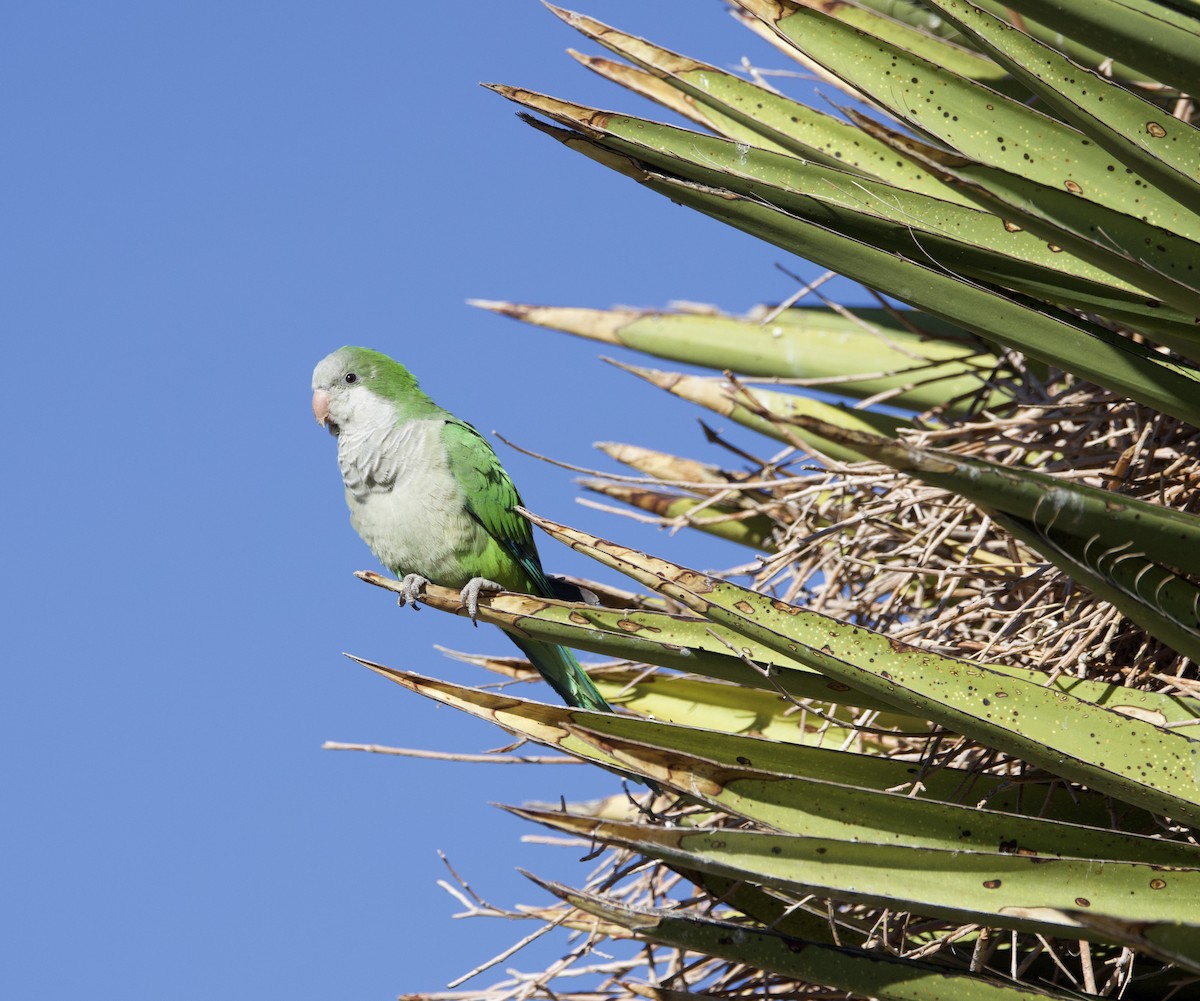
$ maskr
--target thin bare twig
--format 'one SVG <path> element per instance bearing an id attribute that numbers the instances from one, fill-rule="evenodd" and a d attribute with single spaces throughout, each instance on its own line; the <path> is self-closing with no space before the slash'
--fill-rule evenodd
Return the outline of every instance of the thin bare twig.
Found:
<path id="1" fill-rule="evenodd" d="M 578 759 L 561 756 L 520 756 L 504 755 L 496 753 L 474 754 L 455 752 L 444 752 L 371 744 L 349 743 L 326 741 L 321 748 L 326 750 L 355 751 L 424 759 L 464 762 L 480 764 L 535 764 L 539 765 L 552 764 L 584 764 Z"/>

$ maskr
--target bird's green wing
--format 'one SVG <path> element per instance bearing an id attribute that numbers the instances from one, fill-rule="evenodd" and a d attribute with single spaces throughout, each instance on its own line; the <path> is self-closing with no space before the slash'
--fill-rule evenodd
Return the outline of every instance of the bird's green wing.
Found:
<path id="1" fill-rule="evenodd" d="M 470 425 L 452 417 L 446 419 L 443 434 L 450 471 L 464 492 L 468 512 L 488 533 L 508 559 L 514 560 L 531 584 L 531 590 L 546 598 L 553 594 L 546 578 L 533 540 L 532 525 L 513 509 L 523 504 L 519 493 L 488 442 Z M 501 576 L 493 579 L 511 589 L 526 590 Z"/>
<path id="2" fill-rule="evenodd" d="M 468 513 L 484 527 L 493 542 L 501 572 L 494 574 L 488 569 L 482 573 L 511 590 L 524 590 L 552 598 L 553 591 L 542 569 L 533 539 L 532 526 L 514 510 L 522 501 L 513 483 L 489 444 L 472 426 L 448 416 L 444 427 L 444 440 L 450 470 L 463 492 Z M 528 640 L 512 635 L 511 639 L 529 658 L 535 667 L 569 705 L 597 711 L 613 711 L 570 650 L 558 645 Z"/>

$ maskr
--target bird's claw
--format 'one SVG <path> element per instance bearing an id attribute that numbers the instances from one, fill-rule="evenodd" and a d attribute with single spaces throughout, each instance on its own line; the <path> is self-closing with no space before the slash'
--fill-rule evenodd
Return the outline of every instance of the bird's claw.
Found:
<path id="1" fill-rule="evenodd" d="M 484 590 L 495 592 L 504 590 L 503 586 L 496 582 L 480 577 L 473 577 L 462 589 L 460 593 L 460 599 L 467 609 L 470 618 L 474 623 L 477 617 L 479 593 Z"/>
<path id="2" fill-rule="evenodd" d="M 415 611 L 419 608 L 419 600 L 422 590 L 431 582 L 426 578 L 416 573 L 405 575 L 401 581 L 401 592 L 398 598 L 398 604 L 401 608 L 406 604 L 411 603 Z"/>

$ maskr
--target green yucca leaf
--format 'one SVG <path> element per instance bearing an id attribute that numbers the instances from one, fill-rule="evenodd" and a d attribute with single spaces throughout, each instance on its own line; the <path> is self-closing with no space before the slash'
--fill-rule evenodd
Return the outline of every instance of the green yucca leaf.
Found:
<path id="1" fill-rule="evenodd" d="M 809 666 L 706 618 L 642 608 L 615 608 L 560 601 L 507 592 L 480 602 L 477 619 L 511 632 L 615 658 L 634 660 L 715 678 L 738 686 L 776 693 L 789 698 L 848 704 L 864 709 L 891 711 L 892 702 L 827 678 Z M 1162 725 L 1187 724 L 1200 718 L 1200 700 L 1129 688 L 1121 685 L 1061 675 L 1050 679 L 1037 670 L 989 663 L 986 669 L 1106 708 L 1118 713 Z M 423 595 L 423 603 L 444 612 L 466 614 L 457 591 L 429 585 Z M 617 702 L 641 672 L 606 672 L 595 679 Z M 367 582 L 397 594 L 403 590 L 401 581 L 364 570 L 358 575 Z M 910 715 L 897 724 L 909 729 L 921 726 L 921 719 Z M 734 697 L 727 689 L 710 697 L 714 705 Z M 830 620 L 816 615 L 814 631 Z M 694 691 L 678 697 L 695 699 Z M 786 706 L 771 712 L 786 712 Z"/>
<path id="2" fill-rule="evenodd" d="M 725 190 L 706 188 L 660 175 L 640 173 L 634 168 L 629 172 L 648 187 L 744 231 L 891 294 L 905 302 L 958 323 L 985 338 L 1007 344 L 1044 363 L 1059 367 L 1200 427 L 1200 372 L 1106 329 L 1014 295 L 962 279 L 954 274 L 886 251 Z M 586 141 L 569 139 L 566 144 L 590 155 Z M 629 169 L 628 165 L 606 160 L 609 166 Z"/>
<path id="3" fill-rule="evenodd" d="M 975 81 L 1020 100 L 1028 99 L 1029 89 L 1012 78 L 1006 69 L 976 50 L 914 25 L 852 2 L 813 4 L 833 18 L 852 28 L 865 31 L 897 47 L 943 67 L 950 72 Z"/>
<path id="4" fill-rule="evenodd" d="M 956 400 L 995 407 L 1012 398 L 1009 393 L 986 389 L 987 381 L 999 363 L 995 355 L 981 349 L 965 334 L 939 319 L 913 310 L 890 313 L 881 309 L 854 310 L 850 315 L 823 308 L 787 309 L 768 320 L 709 313 L 617 309 L 597 310 L 471 300 L 472 304 L 529 323 L 637 350 L 654 356 L 746 375 L 817 380 L 820 389 L 858 398 L 882 396 L 888 404 L 923 409 Z"/>
<path id="5" fill-rule="evenodd" d="M 867 693 L 856 693 L 810 669 L 783 658 L 770 649 L 703 619 L 644 609 L 616 609 L 557 601 L 527 595 L 505 594 L 480 602 L 477 619 L 514 633 L 612 657 L 630 659 L 715 678 L 747 688 L 769 691 L 780 704 L 771 711 L 780 714 L 790 711 L 790 704 L 780 699 L 778 693 L 793 699 L 815 699 L 830 702 L 848 702 L 860 708 L 891 711 L 892 705 Z M 463 612 L 458 592 L 430 585 L 423 591 L 423 604 L 448 612 Z M 374 585 L 400 594 L 402 582 L 366 570 L 358 576 Z M 1144 712 L 1164 712 L 1173 720 L 1180 709 L 1153 701 L 1142 705 Z M 629 676 L 619 674 L 609 692 L 618 702 L 627 701 L 619 695 L 629 686 Z M 709 699 L 716 704 L 733 699 L 736 693 L 726 688 Z M 695 690 L 672 697 L 695 700 Z M 909 718 L 905 725 L 920 727 L 920 720 Z M 767 671 L 783 673 L 768 680 Z M 758 672 L 750 663 L 760 664 L 764 670 Z M 604 677 L 597 676 L 597 683 L 605 685 Z M 754 716 L 764 712 L 755 707 Z"/>
<path id="6" fill-rule="evenodd" d="M 1040 998 L 1068 1001 L 1076 995 L 1009 985 L 918 960 L 892 958 L 885 953 L 833 946 L 790 938 L 776 931 L 678 911 L 637 908 L 530 876 L 533 881 L 569 904 L 606 921 L 626 926 L 637 937 L 679 949 L 714 956 L 815 984 L 827 984 L 852 993 L 888 1001 L 1035 1001 Z"/>
<path id="7" fill-rule="evenodd" d="M 818 10 L 770 0 L 737 0 L 741 4 L 813 59 L 919 133 L 933 137 L 968 157 L 1054 187 L 1066 187 L 1083 198 L 1132 215 L 1192 239 L 1200 240 L 1200 214 L 1146 183 L 1076 129 L 869 34 L 851 29 Z"/>
<path id="8" fill-rule="evenodd" d="M 1200 10 L 1191 0 L 1181 0 L 1173 4 L 1141 0 L 1003 0 L 1005 6 L 1037 20 L 1051 29 L 1108 55 L 1117 56 L 1127 64 L 1136 68 L 1148 79 L 1170 84 L 1192 95 L 1200 89 Z"/>
<path id="9" fill-rule="evenodd" d="M 1103 52 L 1083 44 L 1077 39 L 1049 26 L 1037 18 L 1043 8 L 1040 4 L 1036 10 L 1027 10 L 1019 15 L 1021 30 L 1042 42 L 1053 46 L 1078 65 L 1096 70 L 1100 70 L 1118 80 L 1146 82 L 1150 77 L 1126 63 L 1113 57 L 1112 52 Z M 1009 19 L 1013 17 L 1014 7 L 1005 0 L 975 0 L 975 5 L 998 17 Z M 962 44 L 971 45 L 970 37 L 958 32 L 953 23 L 941 18 L 932 8 L 921 6 L 929 15 L 938 18 L 943 30 Z M 858 0 L 874 5 L 875 0 Z M 889 0 L 878 0 L 884 4 Z"/>
<path id="10" fill-rule="evenodd" d="M 582 65 L 598 75 L 669 110 L 709 131 L 737 141 L 751 142 L 758 147 L 786 152 L 782 146 L 714 110 L 708 110 L 680 90 L 672 86 L 668 80 L 632 65 L 602 56 L 587 54 L 574 49 L 567 49 L 567 53 Z"/>
<path id="11" fill-rule="evenodd" d="M 1068 779 L 1193 825 L 1200 822 L 1200 741 L 981 666 L 915 649 L 881 634 L 790 605 L 527 513 L 533 522 L 559 540 L 704 615 L 856 689 L 868 690 L 906 712 L 913 712 Z"/>
<path id="12" fill-rule="evenodd" d="M 763 804 L 790 798 L 797 788 L 845 787 L 830 794 L 846 797 L 852 788 L 864 796 L 864 818 L 887 805 L 879 796 L 891 796 L 919 785 L 925 796 L 917 803 L 956 809 L 928 814 L 942 825 L 942 842 L 978 847 L 984 838 L 1006 845 L 1035 849 L 1037 845 L 1069 843 L 1062 833 L 1070 825 L 1079 826 L 1082 841 L 1136 859 L 1149 850 L 1148 839 L 1098 830 L 1114 823 L 1128 830 L 1147 827 L 1148 817 L 1140 811 L 1116 808 L 1106 797 L 1045 782 L 1015 782 L 1008 778 L 951 767 L 925 769 L 920 763 L 654 719 L 598 713 L 476 689 L 352 658 L 381 676 L 415 693 L 498 725 L 508 731 L 603 766 L 646 777 L 661 778 L 686 793 L 740 807 L 733 812 L 767 809 Z M 960 810 L 974 810 L 986 806 L 979 836 L 965 828 L 954 829 L 950 818 Z M 1163 846 L 1162 860 L 1189 866 L 1197 849 L 1187 844 L 1153 842 Z M 719 785 L 728 783 L 729 795 L 723 797 Z M 1020 839 L 1029 832 L 1034 841 Z M 918 817 L 910 833 L 921 825 Z M 603 686 L 604 676 L 594 677 Z"/>
<path id="13" fill-rule="evenodd" d="M 712 410 L 742 425 L 789 444 L 806 444 L 835 459 L 853 462 L 864 457 L 857 451 L 829 438 L 811 432 L 792 422 L 802 415 L 809 415 L 849 430 L 856 429 L 892 437 L 908 421 L 873 411 L 852 409 L 827 403 L 805 396 L 755 387 L 752 396 L 735 390 L 726 380 L 672 373 L 621 364 L 609 359 L 610 363 L 675 395 Z"/>
<path id="14" fill-rule="evenodd" d="M 656 76 L 684 95 L 694 109 L 689 118 L 701 115 L 705 124 L 727 138 L 752 146 L 788 153 L 794 157 L 840 168 L 851 173 L 882 178 L 912 190 L 934 193 L 946 191 L 944 185 L 925 171 L 847 123 L 708 64 L 689 59 L 583 15 L 549 5 L 551 10 L 579 31 Z M 955 200 L 962 197 L 951 191 L 941 196 Z"/>
<path id="15" fill-rule="evenodd" d="M 1200 245 L 1145 222 L 1012 173 L 949 154 L 850 112 L 852 118 L 864 129 L 930 169 L 1006 221 L 1005 226 L 1021 226 L 1045 240 L 1052 254 L 1069 247 L 1078 260 L 1086 261 L 1112 275 L 1109 291 L 1099 287 L 1074 292 L 1047 287 L 1041 293 L 1061 304 L 1094 311 L 1145 333 L 1195 359 L 1200 352 L 1200 334 L 1197 330 L 1197 263 L 1200 258 Z M 1121 293 L 1135 284 L 1153 295 L 1140 298 Z"/>
<path id="16" fill-rule="evenodd" d="M 1020 297 L 965 280 L 952 272 L 939 270 L 779 210 L 758 200 L 650 172 L 629 158 L 607 150 L 578 134 L 530 122 L 570 147 L 632 177 L 656 191 L 747 232 L 887 292 L 908 303 L 962 325 L 981 336 L 1010 345 L 1039 360 L 1074 372 L 1191 423 L 1200 425 L 1200 375 L 1191 367 L 1177 363 L 1150 349 L 1099 326 L 1032 303 Z"/>
<path id="17" fill-rule="evenodd" d="M 962 45 L 969 45 L 969 39 L 963 39 L 957 28 L 920 0 L 854 0 L 855 6 L 872 11 L 889 19 L 897 20 L 939 37 L 951 39 Z"/>
<path id="18" fill-rule="evenodd" d="M 1187 285 L 1188 262 L 1200 257 L 1200 246 L 1111 210 L 1089 216 L 1096 206 L 1066 192 L 1054 193 L 1089 235 L 1061 241 L 1071 247 L 1080 244 L 1088 257 L 1077 257 L 1033 232 L 1002 224 L 992 212 L 968 207 L 872 179 L 849 177 L 844 170 L 799 162 L 793 157 L 752 148 L 667 125 L 596 110 L 525 90 L 492 85 L 496 92 L 581 133 L 606 150 L 634 159 L 647 169 L 702 185 L 717 186 L 897 254 L 939 262 L 961 274 L 1084 311 L 1101 312 L 1113 306 L 1140 316 L 1149 291 L 1200 316 L 1200 292 Z M 930 157 L 917 155 L 917 143 L 897 144 L 897 148 L 940 176 L 952 173 Z M 1113 256 L 1134 279 L 1118 280 L 1105 267 Z M 1135 250 L 1119 253 L 1108 248 L 1107 241 L 1123 239 Z M 1104 234 L 1106 243 L 1100 247 L 1094 234 Z M 892 142 L 884 130 L 877 130 L 886 142 Z"/>
<path id="19" fill-rule="evenodd" d="M 721 734 L 748 736 L 792 745 L 820 748 L 834 742 L 852 741 L 859 750 L 882 751 L 888 731 L 928 734 L 929 723 L 882 706 L 870 729 L 854 730 L 854 721 L 862 715 L 861 709 L 834 705 L 826 708 L 816 705 L 803 709 L 769 685 L 731 686 L 693 675 L 673 676 L 634 667 L 600 669 L 592 678 L 604 697 L 613 705 L 644 715 L 659 723 L 672 723 Z"/>
<path id="20" fill-rule="evenodd" d="M 1049 45 L 1041 43 L 1010 24 L 962 0 L 928 0 L 933 5 L 1068 121 L 1145 180 L 1187 206 L 1200 204 L 1200 130 L 1165 113 L 1162 109 L 1124 88 L 1078 66 Z M 1200 47 L 1200 20 L 1193 43 Z"/>
<path id="21" fill-rule="evenodd" d="M 655 745 L 608 736 L 595 738 L 595 745 L 637 773 L 696 797 L 716 810 L 736 815 L 777 831 L 869 843 L 1118 861 L 1200 868 L 1200 846 L 1110 831 L 1107 816 L 1102 828 L 1064 821 L 1014 815 L 971 805 L 953 804 L 891 792 L 863 789 L 836 773 L 819 778 L 787 776 L 749 767 L 715 762 L 704 756 L 686 754 L 680 747 Z M 587 732 L 578 731 L 583 740 L 590 739 Z"/>
<path id="22" fill-rule="evenodd" d="M 873 844 L 830 838 L 725 829 L 714 830 L 656 827 L 539 809 L 507 807 L 514 814 L 560 831 L 621 846 L 676 866 L 713 872 L 802 895 L 830 896 L 966 923 L 973 922 L 1040 934 L 1106 938 L 1080 925 L 1073 912 L 1080 911 L 1126 920 L 1170 923 L 1182 928 L 1186 954 L 1200 961 L 1200 924 L 1195 923 L 1195 900 L 1200 891 L 1200 870 L 1190 868 L 1167 871 L 1147 864 L 1015 855 L 989 852 Z"/>

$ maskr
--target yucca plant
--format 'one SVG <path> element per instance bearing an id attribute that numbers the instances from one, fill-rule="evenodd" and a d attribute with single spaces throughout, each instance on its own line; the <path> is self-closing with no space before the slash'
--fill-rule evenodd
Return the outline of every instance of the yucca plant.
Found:
<path id="1" fill-rule="evenodd" d="M 587 481 L 586 488 L 662 524 L 690 527 L 747 545 L 748 564 L 725 575 L 705 574 L 533 516 L 549 535 L 634 579 L 650 596 L 602 590 L 595 606 L 501 594 L 480 612 L 485 621 L 614 658 L 594 675 L 619 715 L 587 713 L 370 666 L 407 688 L 493 721 L 506 730 L 651 784 L 604 802 L 515 812 L 609 854 L 583 890 L 543 884 L 559 903 L 527 914 L 577 931 L 570 960 L 594 981 L 513 980 L 462 997 L 768 995 L 889 998 L 1200 997 L 1200 574 L 1200 368 L 1200 140 L 1190 94 L 1200 91 L 1200 5 L 1193 0 L 843 1 L 737 0 L 738 19 L 849 95 L 844 119 L 799 104 L 773 89 L 565 10 L 556 14 L 621 59 L 576 55 L 588 67 L 689 121 L 683 128 L 497 84 L 538 131 L 659 193 L 861 283 L 878 294 L 875 307 L 856 310 L 804 299 L 738 316 L 693 309 L 633 311 L 480 303 L 517 319 L 718 371 L 714 378 L 635 368 L 633 374 L 765 436 L 760 458 L 714 433 L 704 462 L 631 445 L 602 446 L 636 475 Z M 430 604 L 458 612 L 456 596 L 431 588 Z M 487 666 L 520 677 L 525 666 L 497 659 Z"/>

